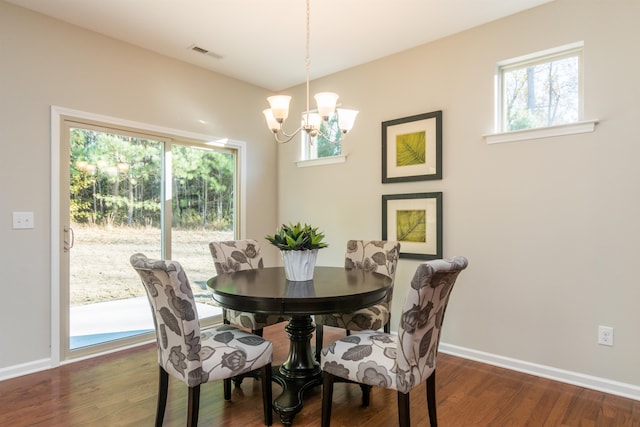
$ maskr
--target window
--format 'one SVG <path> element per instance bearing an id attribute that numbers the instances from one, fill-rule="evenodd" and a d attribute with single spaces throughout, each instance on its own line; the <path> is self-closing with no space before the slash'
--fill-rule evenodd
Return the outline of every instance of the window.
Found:
<path id="1" fill-rule="evenodd" d="M 333 114 L 328 120 L 320 125 L 320 133 L 316 136 L 311 137 L 305 132 L 301 132 L 302 160 L 312 160 L 330 158 L 342 156 L 342 142 L 343 136 L 338 125 L 338 118 L 337 114 Z"/>
<path id="2" fill-rule="evenodd" d="M 497 69 L 498 88 L 497 127 L 498 132 L 507 132 L 569 124 L 579 122 L 582 118 L 582 55 L 583 43 L 582 42 L 500 62 Z"/>

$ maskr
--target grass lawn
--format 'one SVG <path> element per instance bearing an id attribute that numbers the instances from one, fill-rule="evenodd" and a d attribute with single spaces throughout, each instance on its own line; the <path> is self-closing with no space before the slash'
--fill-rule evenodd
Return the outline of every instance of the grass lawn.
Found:
<path id="1" fill-rule="evenodd" d="M 160 229 L 151 227 L 114 227 L 92 226 L 74 224 L 74 245 L 71 251 L 71 286 L 70 301 L 72 306 L 122 299 L 146 295 L 138 276 L 129 263 L 130 256 L 138 251 L 152 258 L 160 258 Z M 233 240 L 233 231 L 187 230 L 172 230 L 172 258 L 181 263 L 189 278 L 196 300 L 211 303 L 211 296 L 204 284 L 207 279 L 215 275 L 214 265 L 208 246 L 209 242 L 215 240 Z"/>

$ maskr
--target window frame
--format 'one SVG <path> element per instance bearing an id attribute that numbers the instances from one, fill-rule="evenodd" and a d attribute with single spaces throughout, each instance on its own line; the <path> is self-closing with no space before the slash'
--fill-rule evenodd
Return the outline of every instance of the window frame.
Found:
<path id="1" fill-rule="evenodd" d="M 514 135 L 514 140 L 529 139 L 526 135 L 531 134 L 532 138 L 536 138 L 555 135 L 556 128 L 560 134 L 578 133 L 585 131 L 592 131 L 597 121 L 584 121 L 584 63 L 583 59 L 584 49 L 584 42 L 580 41 L 553 48 L 513 58 L 501 61 L 496 64 L 495 73 L 494 127 L 495 133 L 491 135 L 486 135 L 487 143 L 512 141 L 508 135 Z M 535 127 L 510 131 L 505 130 L 506 121 L 505 88 L 503 74 L 507 71 L 550 62 L 574 56 L 578 56 L 578 121 L 559 125 Z"/>

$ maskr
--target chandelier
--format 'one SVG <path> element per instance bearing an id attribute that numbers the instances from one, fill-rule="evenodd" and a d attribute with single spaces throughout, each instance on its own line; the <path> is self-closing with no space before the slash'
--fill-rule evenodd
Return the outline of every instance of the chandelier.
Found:
<path id="1" fill-rule="evenodd" d="M 266 98 L 271 107 L 263 111 L 269 128 L 273 132 L 275 140 L 279 143 L 287 143 L 301 131 L 305 131 L 310 137 L 320 136 L 332 142 L 339 142 L 322 131 L 322 125 L 328 123 L 330 119 L 335 120 L 334 114 L 336 115 L 339 129 L 339 134 L 344 135 L 352 129 L 358 110 L 336 108 L 338 98 L 338 94 L 330 92 L 317 93 L 314 97 L 317 105 L 317 112 L 311 112 L 309 106 L 309 75 L 310 63 L 309 50 L 310 28 L 310 0 L 306 0 L 306 57 L 305 61 L 306 73 L 306 110 L 303 115 L 300 127 L 290 134 L 283 129 L 283 125 L 288 116 L 291 97 L 286 95 L 277 95 Z"/>

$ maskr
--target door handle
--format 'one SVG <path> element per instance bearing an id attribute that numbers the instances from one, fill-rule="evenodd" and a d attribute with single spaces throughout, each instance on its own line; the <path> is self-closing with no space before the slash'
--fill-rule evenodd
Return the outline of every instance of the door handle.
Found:
<path id="1" fill-rule="evenodd" d="M 65 253 L 71 251 L 69 250 L 73 248 L 75 238 L 73 229 L 70 227 L 65 225 L 64 228 L 64 242 L 63 249 Z M 66 238 L 69 237 L 70 239 Z"/>

